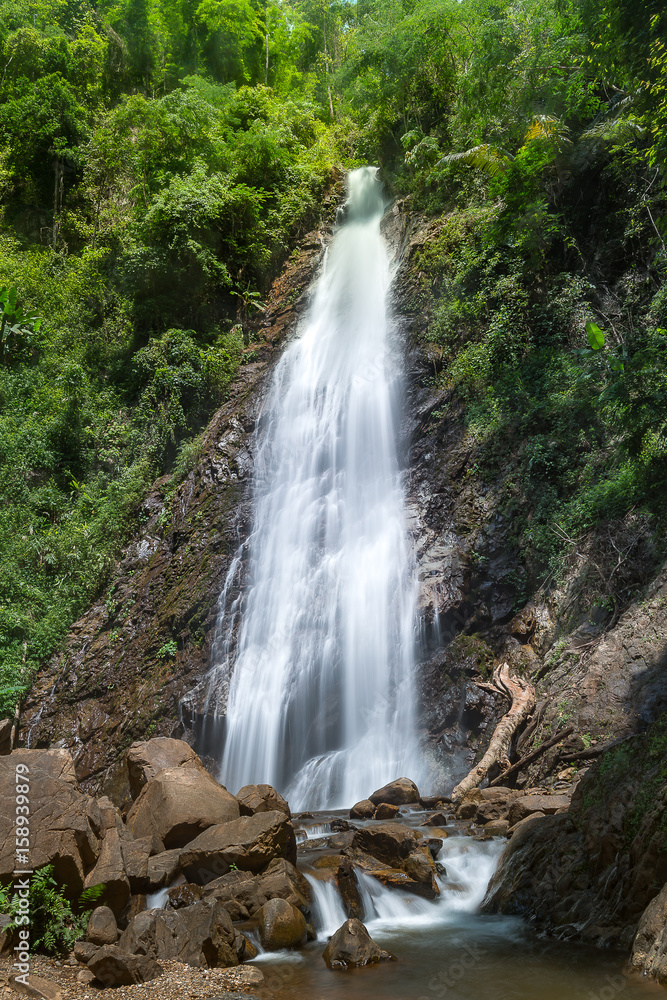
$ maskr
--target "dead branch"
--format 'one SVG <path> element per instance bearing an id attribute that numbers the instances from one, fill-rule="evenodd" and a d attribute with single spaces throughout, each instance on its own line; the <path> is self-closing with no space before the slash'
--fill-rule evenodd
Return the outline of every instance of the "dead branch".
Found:
<path id="1" fill-rule="evenodd" d="M 601 755 L 608 750 L 632 738 L 632 735 L 624 737 L 618 738 L 601 746 L 599 746 L 560 757 L 562 763 L 568 763 L 583 760 L 593 759 Z"/>
<path id="2" fill-rule="evenodd" d="M 574 727 L 568 727 L 560 732 L 514 764 L 496 778 L 489 782 L 489 787 L 494 787 L 503 784 L 505 780 L 514 776 L 552 747 L 566 738 L 574 732 Z"/>
<path id="3" fill-rule="evenodd" d="M 508 663 L 504 663 L 494 670 L 493 681 L 496 691 L 508 696 L 510 700 L 510 710 L 500 721 L 493 734 L 487 751 L 481 760 L 455 788 L 452 793 L 452 800 L 460 799 L 469 791 L 479 786 L 486 777 L 492 765 L 497 764 L 503 771 L 510 767 L 508 752 L 512 738 L 519 727 L 535 708 L 535 694 L 533 686 L 528 682 L 515 676 L 510 676 Z"/>

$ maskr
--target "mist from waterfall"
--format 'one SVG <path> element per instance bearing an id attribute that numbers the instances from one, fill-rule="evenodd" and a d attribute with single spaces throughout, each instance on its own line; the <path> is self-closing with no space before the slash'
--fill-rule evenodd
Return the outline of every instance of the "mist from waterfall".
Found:
<path id="1" fill-rule="evenodd" d="M 390 258 L 379 227 L 386 203 L 375 167 L 350 172 L 344 220 L 330 245 L 305 322 L 280 359 L 259 422 L 255 467 L 253 532 L 248 540 L 250 579 L 229 686 L 225 739 L 220 778 L 233 792 L 246 783 L 267 782 L 281 790 L 295 810 L 346 807 L 401 774 L 419 780 L 421 768 L 414 728 L 413 690 L 415 589 L 397 447 L 400 407 L 401 346 L 393 337 L 387 302 L 391 277 Z M 222 616 L 238 612 L 223 606 Z"/>

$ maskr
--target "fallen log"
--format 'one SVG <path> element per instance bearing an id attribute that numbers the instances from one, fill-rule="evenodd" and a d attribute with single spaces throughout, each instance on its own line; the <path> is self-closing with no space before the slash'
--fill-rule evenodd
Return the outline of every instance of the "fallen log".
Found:
<path id="1" fill-rule="evenodd" d="M 493 734 L 488 749 L 481 760 L 455 788 L 451 796 L 453 800 L 461 799 L 468 791 L 479 786 L 486 777 L 491 767 L 496 763 L 504 772 L 511 766 L 508 756 L 509 747 L 513 736 L 534 709 L 535 705 L 535 694 L 533 686 L 528 682 L 510 674 L 508 663 L 503 663 L 493 671 L 493 692 L 508 695 L 511 704 L 508 712 L 500 721 Z M 488 691 L 490 685 L 484 685 Z"/>
<path id="2" fill-rule="evenodd" d="M 505 780 L 513 777 L 531 763 L 537 759 L 548 750 L 574 732 L 574 727 L 568 727 L 560 732 L 518 761 L 497 777 L 489 782 L 489 787 L 494 787 L 503 784 Z"/>
<path id="3" fill-rule="evenodd" d="M 601 755 L 608 750 L 632 738 L 632 734 L 627 736 L 618 738 L 601 746 L 592 747 L 587 749 L 560 757 L 562 763 L 568 763 L 583 760 L 594 759 Z"/>

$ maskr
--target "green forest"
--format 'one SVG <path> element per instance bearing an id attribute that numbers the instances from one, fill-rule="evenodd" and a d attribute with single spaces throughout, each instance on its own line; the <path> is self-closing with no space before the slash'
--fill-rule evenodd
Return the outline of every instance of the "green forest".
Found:
<path id="1" fill-rule="evenodd" d="M 226 394 L 240 366 L 253 357 L 254 324 L 269 286 L 303 235 L 319 224 L 322 196 L 344 169 L 375 162 L 390 195 L 409 199 L 410 210 L 440 220 L 437 238 L 421 252 L 419 289 L 406 309 L 427 314 L 434 384 L 452 388 L 478 441 L 487 442 L 485 476 L 493 478 L 495 463 L 514 463 L 503 505 L 514 516 L 516 543 L 535 579 L 555 570 L 565 546 L 598 526 L 633 518 L 662 553 L 667 470 L 667 13 L 661 0 L 283 0 L 0 0 L 0 698 L 1 713 L 9 716 L 35 670 L 57 649 L 71 625 L 102 590 L 118 551 L 142 521 L 141 501 L 158 475 L 185 476 L 197 454 L 197 437 Z"/>

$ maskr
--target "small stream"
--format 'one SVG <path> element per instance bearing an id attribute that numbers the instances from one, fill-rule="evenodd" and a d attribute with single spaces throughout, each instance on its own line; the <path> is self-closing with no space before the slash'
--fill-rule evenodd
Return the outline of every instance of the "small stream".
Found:
<path id="1" fill-rule="evenodd" d="M 481 915 L 479 908 L 505 843 L 504 839 L 476 840 L 452 823 L 438 859 L 447 873 L 439 877 L 441 896 L 433 902 L 395 889 L 387 889 L 372 877 L 357 870 L 364 909 L 363 921 L 375 941 L 396 956 L 397 961 L 346 971 L 329 971 L 321 956 L 328 938 L 347 918 L 334 884 L 322 878 L 322 871 L 312 867 L 318 855 L 337 853 L 328 845 L 330 816 L 315 815 L 299 832 L 299 866 L 313 887 L 314 899 L 311 918 L 318 937 L 300 951 L 262 954 L 255 960 L 276 1000 L 440 1000 L 600 1000 L 630 1000 L 665 995 L 659 986 L 627 973 L 624 954 L 540 938 L 519 918 Z"/>

